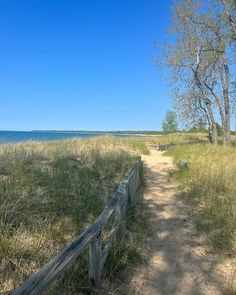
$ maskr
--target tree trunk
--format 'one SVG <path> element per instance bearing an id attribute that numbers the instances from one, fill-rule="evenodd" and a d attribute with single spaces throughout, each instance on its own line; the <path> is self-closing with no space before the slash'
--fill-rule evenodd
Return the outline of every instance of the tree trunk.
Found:
<path id="1" fill-rule="evenodd" d="M 222 129 L 223 135 L 223 144 L 225 145 L 227 143 L 226 138 L 227 138 L 226 134 L 227 128 L 225 126 L 225 102 L 223 106 L 222 103 L 222 101 L 220 97 L 215 93 L 214 89 L 205 82 L 205 85 L 210 92 L 215 101 L 218 108 L 221 120 Z"/>
<path id="2" fill-rule="evenodd" d="M 198 72 L 200 59 L 199 56 L 199 52 L 197 55 L 197 66 L 195 70 L 193 68 L 192 70 L 194 74 L 194 77 L 196 81 L 196 83 L 200 91 L 201 91 L 204 102 L 207 108 L 208 115 L 211 123 L 211 136 L 209 133 L 209 137 L 210 143 L 211 143 L 216 145 L 218 142 L 218 137 L 216 123 L 214 118 L 214 114 L 212 109 L 212 105 L 210 99 L 208 99 L 207 94 L 204 88 L 205 85 L 204 85 L 199 77 L 199 73 Z"/>
<path id="3" fill-rule="evenodd" d="M 227 145 L 231 143 L 230 130 L 230 106 L 229 93 L 230 79 L 230 75 L 228 63 L 227 59 L 225 55 L 226 54 L 222 54 L 223 60 L 223 67 L 225 76 L 225 80 L 222 72 L 221 75 L 221 82 L 223 90 L 224 106 L 225 115 L 224 134 L 224 145 L 225 143 Z"/>
<path id="4" fill-rule="evenodd" d="M 224 140 L 226 145 L 230 144 L 231 143 L 230 128 L 230 113 L 229 100 L 227 97 L 227 100 L 225 102 L 225 116 L 224 133 Z"/>
<path id="5" fill-rule="evenodd" d="M 209 142 L 216 145 L 218 142 L 217 128 L 216 123 L 214 117 L 214 116 L 210 102 L 208 102 L 206 103 L 207 107 L 208 113 L 210 119 L 211 127 L 210 125 L 211 134 L 209 139 L 211 141 Z"/>

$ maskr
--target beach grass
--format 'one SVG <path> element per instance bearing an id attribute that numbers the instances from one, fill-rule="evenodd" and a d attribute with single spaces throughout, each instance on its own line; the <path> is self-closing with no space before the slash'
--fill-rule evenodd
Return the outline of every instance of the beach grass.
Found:
<path id="1" fill-rule="evenodd" d="M 23 282 L 50 260 L 54 256 L 94 222 L 121 181 L 131 168 L 134 162 L 140 154 L 148 154 L 150 146 L 154 144 L 186 143 L 202 139 L 206 135 L 171 134 L 173 135 L 147 137 L 125 138 L 100 137 L 88 139 L 72 139 L 60 141 L 40 142 L 30 142 L 0 146 L 0 269 L 0 289 L 6 294 Z M 140 250 L 137 239 L 128 240 L 127 236 L 119 238 L 119 245 L 108 257 L 106 267 L 109 278 L 122 272 L 128 262 L 135 263 L 140 260 Z M 88 285 L 87 276 L 87 254 L 83 256 L 59 282 L 61 294 L 75 294 L 81 286 Z M 127 229 L 132 230 L 132 224 L 138 225 L 141 236 L 144 237 L 146 230 L 143 206 L 141 202 L 137 207 L 128 210 L 127 221 Z"/>
<path id="2" fill-rule="evenodd" d="M 137 146 L 131 141 L 129 147 L 121 141 L 107 138 L 84 140 L 75 139 L 58 142 L 36 143 L 27 143 L 12 145 L 0 146 L 0 259 L 1 265 L 0 290 L 12 290 L 41 267 L 52 257 L 61 250 L 96 219 L 101 212 L 114 191 L 131 167 L 137 156 L 144 148 L 142 144 Z"/>
<path id="3" fill-rule="evenodd" d="M 194 206 L 197 227 L 205 232 L 210 247 L 215 251 L 231 255 L 235 254 L 236 248 L 236 160 L 236 152 L 235 147 L 216 146 L 203 144 L 197 144 L 195 145 L 188 145 L 171 148 L 167 153 L 167 155 L 173 156 L 175 163 L 179 166 L 174 175 L 184 193 Z M 187 163 L 183 166 L 179 164 Z"/>

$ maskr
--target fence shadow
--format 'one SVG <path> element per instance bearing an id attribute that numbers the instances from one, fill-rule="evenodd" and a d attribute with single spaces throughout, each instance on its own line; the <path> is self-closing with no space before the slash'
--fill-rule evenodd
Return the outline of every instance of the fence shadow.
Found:
<path id="1" fill-rule="evenodd" d="M 168 178 L 170 171 L 170 165 L 163 160 L 161 170 L 155 169 L 155 165 L 148 167 L 146 166 L 144 171 L 146 178 L 145 200 L 148 210 L 150 234 L 148 240 L 143 242 L 144 251 L 146 256 L 144 264 L 139 268 L 131 271 L 129 281 L 126 287 L 126 293 L 119 293 L 117 294 L 172 295 L 192 295 L 221 294 L 225 291 L 219 267 L 218 255 L 206 251 L 204 238 L 201 234 L 197 232 L 193 224 L 193 219 L 191 206 L 184 201 L 182 195 Z"/>

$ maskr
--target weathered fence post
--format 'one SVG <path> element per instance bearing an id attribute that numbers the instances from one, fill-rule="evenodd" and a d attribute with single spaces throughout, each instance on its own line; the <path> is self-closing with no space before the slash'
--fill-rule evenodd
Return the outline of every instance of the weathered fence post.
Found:
<path id="1" fill-rule="evenodd" d="M 136 169 L 136 191 L 139 187 L 139 185 L 140 181 L 139 183 L 140 178 L 139 171 L 139 164 L 141 163 L 137 162 L 136 166 L 137 164 Z"/>
<path id="2" fill-rule="evenodd" d="M 114 211 L 114 215 L 115 221 L 119 226 L 120 227 L 122 223 L 122 215 L 121 206 L 118 204 L 115 209 Z"/>
<path id="3" fill-rule="evenodd" d="M 135 170 L 134 170 L 132 178 L 131 187 L 132 185 L 132 205 L 135 205 Z"/>
<path id="4" fill-rule="evenodd" d="M 128 197 L 127 190 L 127 186 L 126 182 L 122 182 L 119 187 L 118 190 L 122 195 L 121 201 L 120 202 L 117 207 L 117 211 L 115 208 L 115 217 L 116 221 L 120 224 L 121 230 L 122 231 L 124 231 L 126 227 L 126 215 L 127 197 Z"/>
<path id="5" fill-rule="evenodd" d="M 89 246 L 89 278 L 96 290 L 96 294 L 99 294 L 101 286 L 101 282 L 102 264 L 102 249 L 101 232 Z"/>
<path id="6" fill-rule="evenodd" d="M 129 197 L 131 206 L 135 205 L 134 204 L 134 174 L 133 172 L 130 178 L 129 185 Z"/>
<path id="7" fill-rule="evenodd" d="M 135 163 L 134 166 L 135 167 L 134 172 L 134 177 L 133 175 L 134 181 L 134 199 L 135 197 L 136 188 L 137 184 L 136 181 L 137 181 L 136 177 L 137 173 L 137 163 Z M 136 200 L 134 200 L 135 202 L 136 204 Z"/>

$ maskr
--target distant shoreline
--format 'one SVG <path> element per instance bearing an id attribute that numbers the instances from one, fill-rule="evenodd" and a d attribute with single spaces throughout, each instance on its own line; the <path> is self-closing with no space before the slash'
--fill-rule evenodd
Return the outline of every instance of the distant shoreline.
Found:
<path id="1" fill-rule="evenodd" d="M 161 136 L 161 135 L 152 134 L 148 133 L 128 132 L 110 132 L 92 131 L 86 132 L 88 131 L 77 131 L 47 130 L 45 131 L 41 130 L 37 130 L 35 131 L 0 131 L 0 145 L 5 144 L 10 144 L 31 141 L 43 142 L 46 141 L 62 140 L 76 138 L 87 138 L 104 137 L 125 138 L 129 138 L 134 137 L 139 138 Z"/>
<path id="2" fill-rule="evenodd" d="M 28 132 L 36 132 L 41 133 L 39 132 L 48 133 L 64 133 L 89 134 L 96 134 L 109 135 L 113 134 L 124 135 L 134 135 L 138 136 L 157 135 L 163 135 L 163 132 L 161 131 L 95 131 L 77 130 L 79 131 L 73 130 L 33 130 Z"/>

